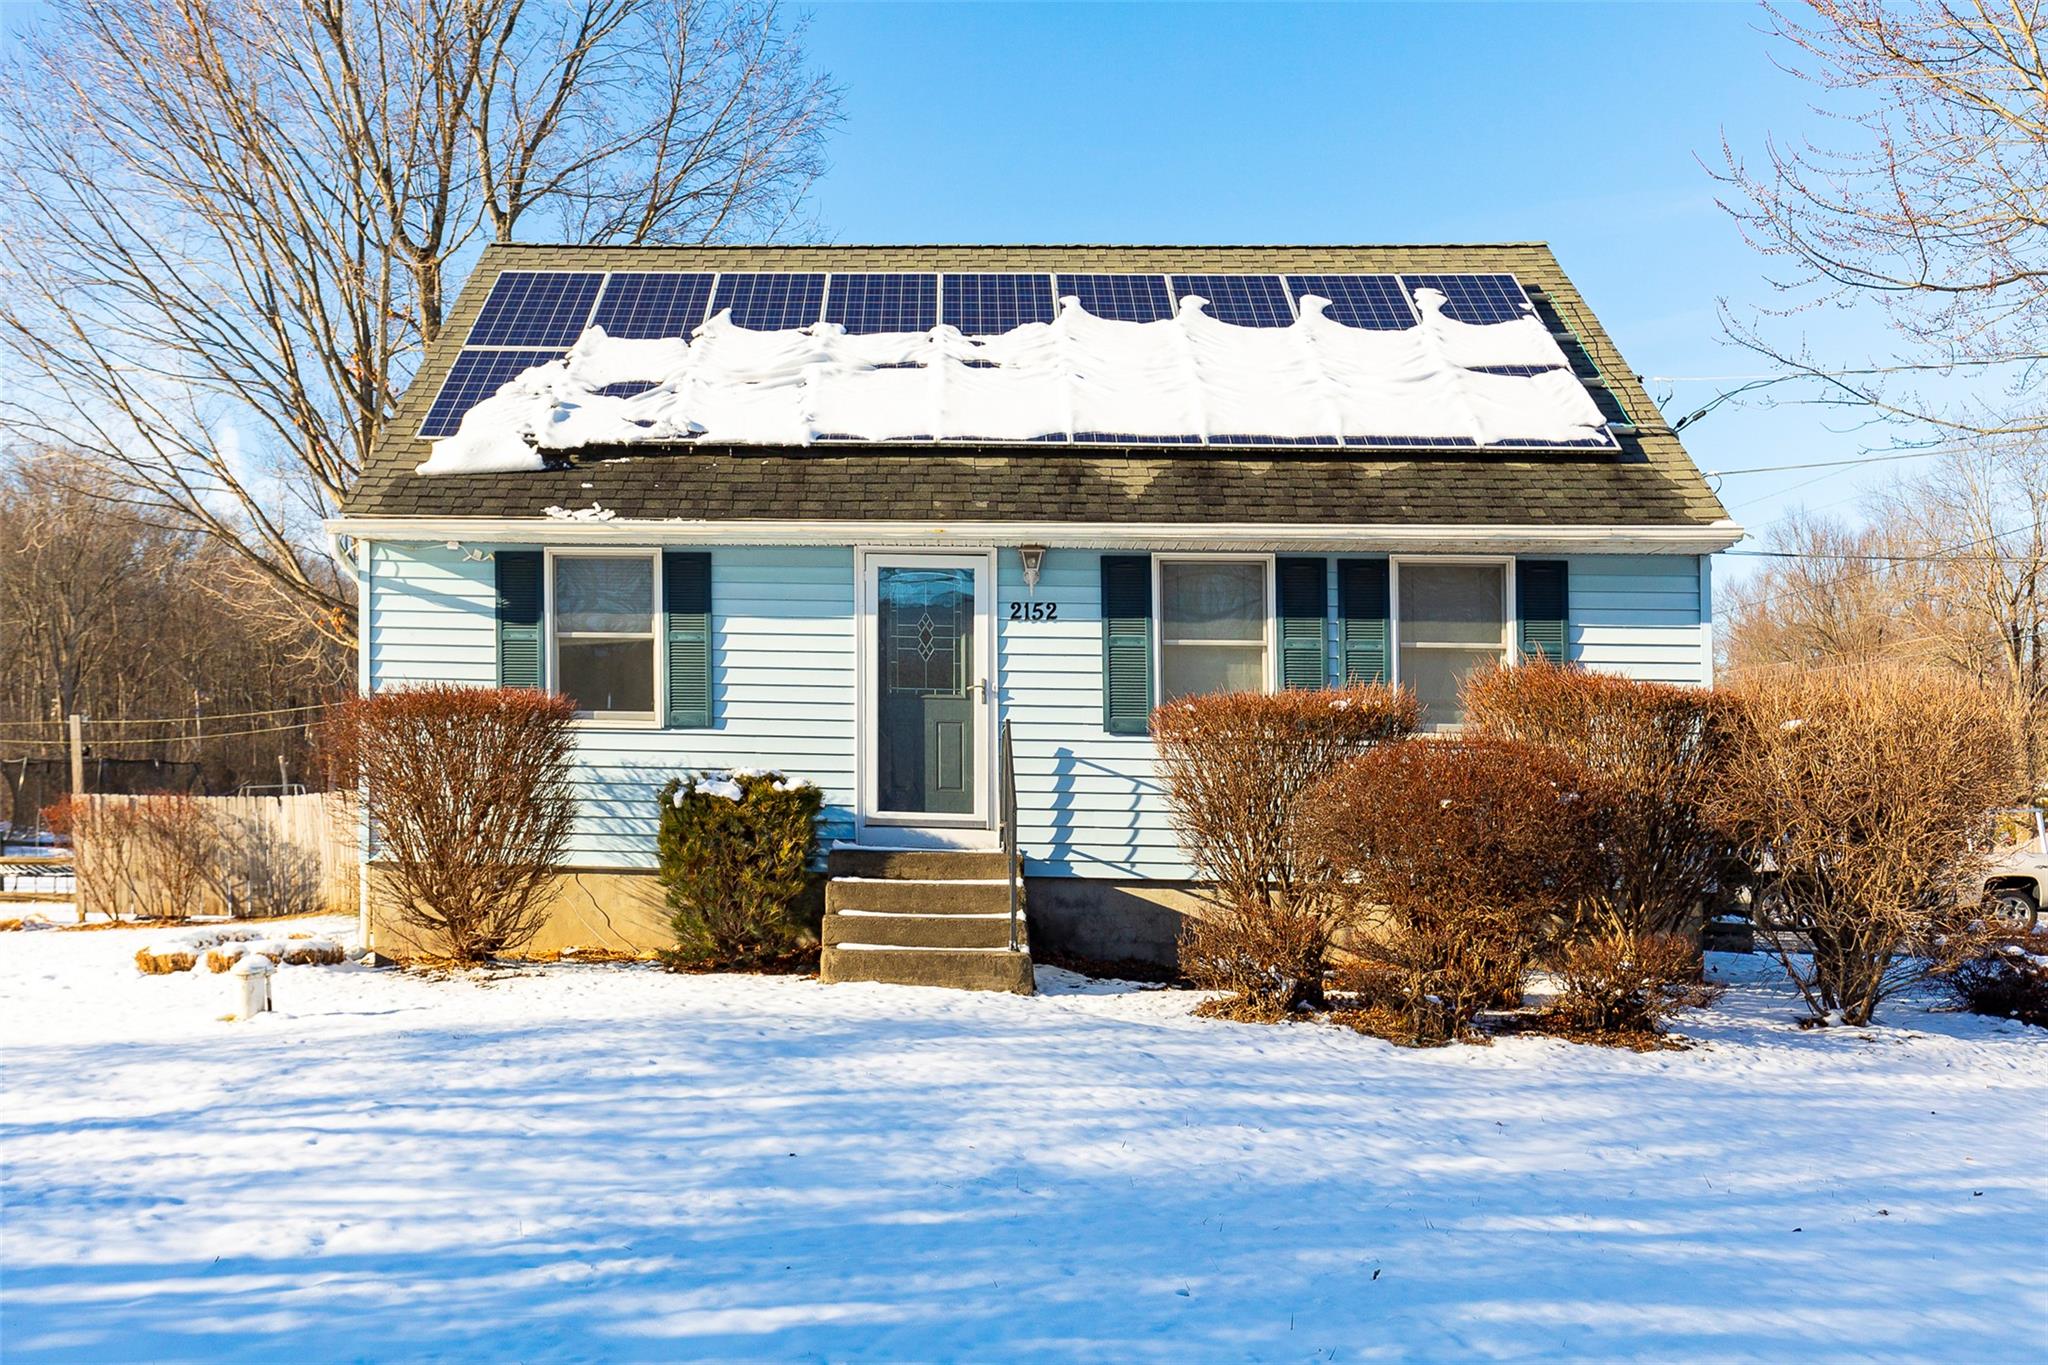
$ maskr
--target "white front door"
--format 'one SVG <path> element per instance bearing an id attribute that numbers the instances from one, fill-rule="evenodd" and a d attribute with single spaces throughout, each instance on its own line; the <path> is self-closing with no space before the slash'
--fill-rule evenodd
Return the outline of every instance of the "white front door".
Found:
<path id="1" fill-rule="evenodd" d="M 860 555 L 861 789 L 860 834 L 863 843 L 948 847 L 994 846 L 991 791 L 995 657 L 991 555 L 875 552 Z"/>

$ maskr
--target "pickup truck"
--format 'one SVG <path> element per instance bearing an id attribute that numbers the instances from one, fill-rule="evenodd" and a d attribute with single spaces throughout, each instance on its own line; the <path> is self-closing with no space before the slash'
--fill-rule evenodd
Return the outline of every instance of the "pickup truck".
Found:
<path id="1" fill-rule="evenodd" d="M 2025 932 L 2031 932 L 2038 926 L 2044 903 L 2048 903 L 2048 813 L 2035 806 L 1998 812 L 1993 861 L 1986 870 L 1984 884 L 1986 907 Z"/>

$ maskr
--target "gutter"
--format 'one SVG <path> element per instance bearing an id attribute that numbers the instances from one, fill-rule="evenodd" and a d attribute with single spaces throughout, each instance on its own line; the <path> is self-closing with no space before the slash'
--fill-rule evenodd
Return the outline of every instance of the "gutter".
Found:
<path id="1" fill-rule="evenodd" d="M 457 541 L 508 544 L 782 546 L 936 546 L 986 548 L 1029 543 L 1076 549 L 1198 549 L 1226 547 L 1275 551 L 1370 552 L 1524 552 L 1581 551 L 1591 553 L 1708 554 L 1728 549 L 1744 537 L 1743 527 L 1728 518 L 1704 525 L 1376 524 L 1117 523 L 1037 521 L 902 521 L 630 519 L 587 515 L 547 517 L 337 517 L 322 524 L 328 535 L 400 541 Z"/>

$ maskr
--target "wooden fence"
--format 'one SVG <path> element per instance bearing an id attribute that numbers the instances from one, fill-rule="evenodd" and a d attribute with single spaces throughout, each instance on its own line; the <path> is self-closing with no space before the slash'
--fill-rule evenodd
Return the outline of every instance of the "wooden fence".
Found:
<path id="1" fill-rule="evenodd" d="M 280 796 L 92 795 L 74 822 L 79 910 L 122 918 L 180 918 L 196 915 L 260 916 L 321 911 L 353 914 L 358 907 L 359 847 L 353 800 L 345 792 Z"/>

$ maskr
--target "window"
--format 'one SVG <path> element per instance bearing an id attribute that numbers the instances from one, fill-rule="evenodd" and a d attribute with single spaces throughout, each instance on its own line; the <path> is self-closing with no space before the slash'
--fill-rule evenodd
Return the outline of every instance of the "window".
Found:
<path id="1" fill-rule="evenodd" d="M 574 700 L 580 717 L 651 722 L 656 718 L 656 617 L 655 558 L 644 554 L 625 555 L 559 555 L 553 558 L 553 624 L 556 688 Z"/>
<path id="2" fill-rule="evenodd" d="M 1507 646 L 1507 566 L 1503 563 L 1396 561 L 1397 680 L 1413 690 L 1424 709 L 1424 724 L 1429 729 L 1455 728 L 1465 721 L 1458 690 L 1465 676 L 1484 663 L 1505 658 Z"/>
<path id="3" fill-rule="evenodd" d="M 1163 559 L 1159 561 L 1159 701 L 1218 691 L 1260 691 L 1268 686 L 1269 563 L 1264 560 L 1226 559 Z"/>

